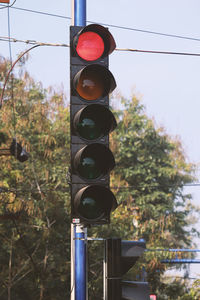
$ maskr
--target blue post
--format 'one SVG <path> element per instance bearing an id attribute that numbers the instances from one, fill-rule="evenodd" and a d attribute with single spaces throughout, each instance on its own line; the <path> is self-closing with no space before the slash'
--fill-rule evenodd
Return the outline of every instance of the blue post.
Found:
<path id="1" fill-rule="evenodd" d="M 200 260 L 194 259 L 165 259 L 161 260 L 161 263 L 165 263 L 180 264 L 187 264 L 196 263 L 200 263 Z"/>
<path id="2" fill-rule="evenodd" d="M 86 26 L 86 0 L 74 0 L 74 25 L 77 26 Z"/>
<path id="3" fill-rule="evenodd" d="M 86 247 L 85 234 L 83 226 L 79 225 L 76 225 L 75 242 L 75 300 L 86 300 Z"/>
<path id="4" fill-rule="evenodd" d="M 87 271 L 86 257 L 87 259 L 86 252 L 86 231 L 87 229 L 82 226 L 77 224 L 75 227 L 74 237 L 75 239 L 75 267 L 74 274 L 75 296 L 75 300 L 86 300 L 87 298 Z M 86 26 L 86 0 L 72 0 L 72 21 L 73 25 L 78 26 Z"/>

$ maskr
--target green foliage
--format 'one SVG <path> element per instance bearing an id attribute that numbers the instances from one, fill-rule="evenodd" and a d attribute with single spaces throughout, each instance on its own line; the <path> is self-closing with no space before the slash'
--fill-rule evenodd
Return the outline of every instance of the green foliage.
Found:
<path id="1" fill-rule="evenodd" d="M 14 136 L 30 154 L 29 161 L 21 163 L 12 156 L 1 155 L 0 188 L 0 236 L 1 240 L 0 253 L 0 299 L 31 300 L 40 300 L 69 299 L 70 295 L 70 199 L 67 175 L 70 162 L 70 153 L 69 108 L 65 105 L 63 93 L 57 93 L 52 89 L 48 91 L 44 89 L 32 79 L 22 66 L 19 76 L 13 76 L 13 89 L 10 81 L 7 86 L 4 97 L 5 101 L 0 111 L 0 149 L 8 149 Z M 112 215 L 111 224 L 97 227 L 93 227 L 88 230 L 90 236 L 103 238 L 112 237 L 121 237 L 125 239 L 137 239 L 144 238 L 147 242 L 147 248 L 179 248 L 192 246 L 192 237 L 196 234 L 196 230 L 191 227 L 191 216 L 194 209 L 190 202 L 191 196 L 184 193 L 183 185 L 193 182 L 194 166 L 186 161 L 180 142 L 171 138 L 160 128 L 156 128 L 152 120 L 148 118 L 142 105 L 134 96 L 130 101 L 123 100 L 123 109 L 115 111 L 118 122 L 118 126 L 110 138 L 111 147 L 115 154 L 116 166 L 111 177 L 111 187 L 116 195 L 119 206 Z M 141 274 L 141 268 L 145 266 L 152 291 L 167 300 L 174 289 L 177 294 L 176 300 L 183 296 L 188 287 L 181 289 L 182 283 L 177 283 L 173 290 L 171 284 L 160 280 L 168 266 L 160 263 L 163 253 L 158 255 L 149 251 L 138 264 L 136 270 L 131 272 L 131 276 L 136 277 Z M 102 275 L 103 241 L 89 242 L 89 299 L 102 300 Z M 0 78 L 1 84 L 8 69 L 8 62 L 1 58 L 0 65 Z M 190 292 L 192 298 L 198 295 L 199 291 L 194 285 Z"/>
<path id="2" fill-rule="evenodd" d="M 190 293 L 191 299 L 197 300 L 200 299 L 200 281 L 198 278 L 197 281 L 196 279 L 192 285 L 192 289 L 191 287 Z"/>
<path id="3" fill-rule="evenodd" d="M 0 294 L 0 299 L 14 298 L 18 300 L 27 299 L 58 299 L 69 298 L 70 290 L 70 242 L 69 189 L 66 177 L 69 164 L 69 112 L 64 103 L 64 95 L 53 91 L 49 94 L 26 73 L 21 72 L 21 78 L 13 78 L 13 98 L 11 83 L 7 87 L 4 97 L 6 99 L 0 112 L 0 135 L 8 138 L 1 138 L 1 149 L 8 149 L 14 136 L 30 154 L 28 161 L 21 163 L 11 156 L 1 156 L 0 186 L 2 190 L 0 197 L 1 204 L 0 211 L 0 235 L 1 239 L 0 256 L 1 263 L 0 278 L 1 289 Z M 1 72 L 5 74 L 7 70 Z"/>
<path id="4" fill-rule="evenodd" d="M 113 219 L 112 226 L 117 228 L 126 239 L 137 239 L 142 238 L 146 240 L 147 244 L 147 248 L 186 248 L 192 246 L 192 232 L 197 235 L 196 229 L 191 229 L 191 219 L 188 218 L 193 212 L 193 208 L 190 194 L 184 194 L 184 185 L 194 181 L 194 165 L 187 163 L 180 142 L 169 137 L 162 128 L 156 128 L 152 120 L 149 119 L 145 113 L 144 108 L 135 96 L 129 101 L 124 101 L 124 109 L 116 112 L 119 120 L 117 130 L 113 133 L 111 143 L 115 152 L 116 162 L 116 167 L 114 171 L 112 185 L 117 189 L 117 197 L 120 202 L 120 206 L 114 214 Z M 160 255 L 150 252 L 145 254 L 146 269 L 151 287 L 152 291 L 156 293 L 161 288 L 160 277 L 168 267 L 160 263 L 161 257 L 164 258 L 164 252 Z"/>

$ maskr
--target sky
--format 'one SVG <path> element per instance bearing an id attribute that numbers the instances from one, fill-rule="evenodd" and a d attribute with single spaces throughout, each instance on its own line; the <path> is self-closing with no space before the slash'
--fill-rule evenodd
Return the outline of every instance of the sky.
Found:
<path id="1" fill-rule="evenodd" d="M 124 97 L 129 97 L 134 93 L 139 97 L 146 108 L 147 116 L 154 118 L 156 125 L 164 127 L 167 133 L 180 139 L 188 161 L 199 165 L 200 161 L 199 114 L 200 110 L 200 56 L 163 55 L 157 54 L 136 53 L 128 51 L 114 51 L 110 57 L 110 69 L 116 80 L 118 89 Z M 200 20 L 199 16 L 200 6 L 200 0 L 170 0 L 166 1 L 154 0 L 87 0 L 87 22 L 98 23 L 108 27 L 115 39 L 118 48 L 177 52 L 200 53 Z M 49 0 L 17 0 L 9 10 L 10 22 L 10 36 L 17 39 L 52 43 L 69 44 L 69 27 L 71 23 L 71 0 L 61 0 L 57 1 Z M 32 77 L 36 80 L 42 82 L 44 87 L 53 86 L 58 90 L 63 88 L 69 98 L 69 47 L 40 47 L 30 51 L 30 58 L 26 66 Z M 0 37 L 8 37 L 8 9 L 3 9 L 0 5 Z M 11 44 L 12 61 L 16 59 L 18 54 L 28 49 L 31 45 L 16 42 Z M 199 206 L 200 186 L 187 188 L 186 192 L 192 193 L 195 204 Z M 7 42 L 0 41 L 0 55 L 10 58 L 9 47 Z M 191 276 L 195 277 L 198 273 L 198 265 L 193 265 Z M 155 34 L 149 32 L 163 33 L 188 38 L 169 37 L 165 35 Z M 62 17 L 41 14 L 42 12 L 62 16 Z M 21 9 L 26 9 L 41 12 L 35 13 Z M 197 175 L 200 183 L 200 171 Z M 197 242 L 200 249 L 200 244 L 198 240 Z"/>

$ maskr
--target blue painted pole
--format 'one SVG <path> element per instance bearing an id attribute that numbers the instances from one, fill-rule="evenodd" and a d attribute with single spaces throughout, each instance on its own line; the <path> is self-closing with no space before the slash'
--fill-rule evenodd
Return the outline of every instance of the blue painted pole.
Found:
<path id="1" fill-rule="evenodd" d="M 196 263 L 200 263 L 200 260 L 194 259 L 165 259 L 161 260 L 161 263 L 166 263 L 181 264 L 187 264 Z"/>
<path id="2" fill-rule="evenodd" d="M 74 0 L 74 25 L 77 26 L 86 26 L 86 0 Z"/>
<path id="3" fill-rule="evenodd" d="M 84 227 L 80 225 L 76 225 L 75 242 L 75 300 L 86 300 L 86 251 L 86 247 L 85 234 Z"/>
<path id="4" fill-rule="evenodd" d="M 75 267 L 74 274 L 75 296 L 75 300 L 86 300 L 87 298 L 87 265 L 86 260 L 87 262 L 86 247 L 86 242 L 87 228 L 84 228 L 82 224 L 77 224 L 75 227 L 74 233 L 75 245 Z M 77 26 L 86 26 L 86 0 L 72 0 L 72 25 Z"/>
<path id="5" fill-rule="evenodd" d="M 145 249 L 146 252 L 200 252 L 200 249 Z"/>

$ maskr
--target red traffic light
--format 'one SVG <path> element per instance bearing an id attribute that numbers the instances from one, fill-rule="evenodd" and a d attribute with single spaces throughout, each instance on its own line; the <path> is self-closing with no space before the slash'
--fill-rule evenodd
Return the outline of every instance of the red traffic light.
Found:
<path id="1" fill-rule="evenodd" d="M 113 114 L 109 109 L 109 94 L 115 89 L 116 85 L 115 79 L 109 69 L 109 61 L 108 57 L 114 50 L 116 46 L 115 42 L 108 29 L 98 24 L 93 24 L 86 26 L 70 26 L 70 122 L 71 136 L 71 216 L 74 224 L 76 219 L 85 224 L 109 224 L 111 211 L 116 208 L 117 202 L 113 194 L 109 189 L 109 185 L 110 181 L 109 174 L 115 165 L 115 159 L 109 147 L 109 134 L 117 126 L 115 118 Z"/>
<path id="2" fill-rule="evenodd" d="M 97 33 L 93 32 L 86 32 L 82 34 L 81 34 L 78 40 L 77 46 L 76 49 L 77 52 L 80 57 L 87 61 L 93 61 L 99 59 L 102 55 L 104 51 L 104 42 L 102 38 Z"/>
<path id="3" fill-rule="evenodd" d="M 112 53 L 114 50 L 116 46 L 115 42 L 112 36 L 108 30 L 104 27 L 98 24 L 92 24 L 85 27 L 80 31 L 78 33 L 75 37 L 73 41 L 74 52 L 75 51 L 79 57 L 86 61 L 94 61 L 98 59 L 102 58 Z"/>

